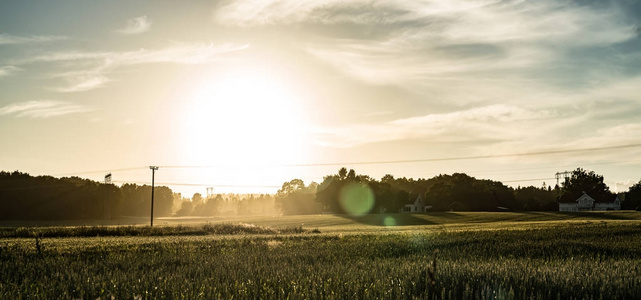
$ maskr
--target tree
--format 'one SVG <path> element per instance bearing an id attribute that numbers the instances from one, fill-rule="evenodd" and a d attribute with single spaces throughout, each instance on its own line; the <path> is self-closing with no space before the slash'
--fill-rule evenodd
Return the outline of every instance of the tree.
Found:
<path id="1" fill-rule="evenodd" d="M 194 194 L 191 199 L 191 201 L 193 208 L 192 215 L 199 215 L 197 216 L 207 215 L 203 212 L 204 204 L 205 204 L 204 199 L 201 193 L 194 193 Z"/>
<path id="2" fill-rule="evenodd" d="M 21 173 L 17 171 L 11 173 L 2 171 L 0 175 L 0 219 L 16 219 L 27 220 L 40 219 L 44 220 L 59 219 L 108 219 L 119 216 L 122 204 L 122 196 L 121 189 L 112 184 L 104 184 L 94 181 L 77 177 L 56 178 L 49 176 L 41 176 L 33 177 L 26 173 Z"/>
<path id="3" fill-rule="evenodd" d="M 340 213 L 340 205 L 338 199 L 339 192 L 345 179 L 341 179 L 340 174 L 338 175 L 333 175 L 325 176 L 323 181 L 319 185 L 317 189 L 316 196 L 316 200 L 322 207 L 323 211 Z"/>
<path id="4" fill-rule="evenodd" d="M 558 210 L 558 205 L 554 197 L 554 193 L 550 187 L 542 187 L 540 188 L 532 186 L 522 187 L 517 188 L 514 192 L 515 199 L 517 204 L 522 210 L 529 211 L 551 211 Z"/>
<path id="5" fill-rule="evenodd" d="M 203 206 L 202 213 L 207 216 L 211 216 L 219 214 L 220 208 L 223 202 L 223 197 L 219 194 L 215 196 L 209 196 L 206 200 L 205 204 Z"/>
<path id="6" fill-rule="evenodd" d="M 353 180 L 357 179 L 356 178 L 356 174 L 354 170 L 352 169 L 350 169 L 347 175 L 347 178 Z"/>
<path id="7" fill-rule="evenodd" d="M 493 211 L 497 210 L 499 206 L 514 210 L 519 210 L 515 200 L 513 191 L 508 187 L 499 182 L 488 180 L 480 180 L 462 173 L 455 173 L 451 175 L 440 175 L 428 180 L 428 189 L 426 195 L 426 204 L 433 206 L 434 211 L 444 211 L 452 209 L 467 211 Z"/>
<path id="8" fill-rule="evenodd" d="M 315 200 L 316 189 L 319 185 L 313 182 L 309 186 L 305 186 L 304 182 L 300 179 L 294 179 L 290 181 L 283 183 L 282 187 L 278 191 L 276 197 L 276 201 L 280 206 L 283 213 L 287 215 L 300 214 L 309 214 L 321 212 L 321 208 Z"/>
<path id="9" fill-rule="evenodd" d="M 194 207 L 192 201 L 188 199 L 183 199 L 179 210 L 176 212 L 176 216 L 187 216 L 191 215 L 194 209 Z"/>
<path id="10" fill-rule="evenodd" d="M 344 168 L 339 169 L 338 175 L 339 179 L 344 180 L 346 178 L 347 174 L 347 169 L 343 167 Z"/>
<path id="11" fill-rule="evenodd" d="M 597 174 L 593 171 L 587 171 L 581 168 L 578 168 L 573 171 L 570 177 L 566 179 L 561 188 L 561 194 L 559 198 L 559 202 L 571 202 L 577 200 L 584 192 L 596 200 L 605 200 L 612 195 L 608 187 L 604 182 L 603 176 Z"/>
<path id="12" fill-rule="evenodd" d="M 639 182 L 631 186 L 628 191 L 625 195 L 625 201 L 623 201 L 622 205 L 622 209 L 637 209 L 641 208 L 641 179 Z"/>

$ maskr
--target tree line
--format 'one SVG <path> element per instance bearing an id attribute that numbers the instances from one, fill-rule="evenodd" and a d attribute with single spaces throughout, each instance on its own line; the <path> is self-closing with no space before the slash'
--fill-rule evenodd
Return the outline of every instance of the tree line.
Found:
<path id="1" fill-rule="evenodd" d="M 604 181 L 603 176 L 577 167 L 559 186 L 552 187 L 543 183 L 541 187 L 532 186 L 511 188 L 498 181 L 478 179 L 463 173 L 455 173 L 451 175 L 439 175 L 429 179 L 395 178 L 391 175 L 385 175 L 380 181 L 365 175 L 359 175 L 353 170 L 341 168 L 337 174 L 326 176 L 320 184 L 313 182 L 307 186 L 298 178 L 284 183 L 276 196 L 276 201 L 284 214 L 335 213 L 350 213 L 344 202 L 351 199 L 346 199 L 345 190 L 357 186 L 366 191 L 375 200 L 371 204 L 362 199 L 354 200 L 368 206 L 368 213 L 400 212 L 404 206 L 413 203 L 420 195 L 431 211 L 558 211 L 558 203 L 576 200 L 584 192 L 597 200 L 613 199 L 614 195 Z M 636 209 L 641 207 L 641 180 L 626 193 L 620 195 L 622 199 L 622 209 Z M 370 197 L 364 194 L 364 198 Z"/>
<path id="2" fill-rule="evenodd" d="M 151 198 L 151 185 L 125 184 L 118 186 L 75 177 L 56 178 L 51 176 L 32 176 L 26 173 L 0 171 L 0 220 L 62 220 L 85 219 L 115 219 L 123 217 L 146 217 L 150 216 Z M 156 186 L 154 192 L 154 217 L 183 216 L 196 216 L 270 214 L 276 213 L 274 195 L 216 194 L 206 198 L 196 192 L 191 198 L 187 198 L 165 186 Z"/>
<path id="3" fill-rule="evenodd" d="M 217 194 L 204 197 L 201 193 L 196 193 L 190 198 L 183 197 L 180 193 L 174 194 L 175 216 L 181 217 L 190 216 L 205 216 L 228 215 L 255 215 L 276 214 L 280 212 L 275 209 L 275 200 L 274 195 L 264 194 Z"/>
<path id="4" fill-rule="evenodd" d="M 125 184 L 119 187 L 112 184 L 105 184 L 90 180 L 77 177 L 56 178 L 51 176 L 32 176 L 26 173 L 0 171 L 0 220 L 46 220 L 87 219 L 108 219 L 126 216 L 149 216 L 151 203 L 151 186 L 147 185 Z M 173 191 L 167 187 L 160 186 L 155 188 L 154 211 L 154 216 L 168 216 L 172 213 Z"/>
<path id="5" fill-rule="evenodd" d="M 406 204 L 410 204 L 420 196 L 431 211 L 558 211 L 558 203 L 575 200 L 584 192 L 598 200 L 614 196 L 599 174 L 578 168 L 559 186 L 532 186 L 511 188 L 498 181 L 478 179 L 462 173 L 439 175 L 429 179 L 397 178 L 387 174 L 379 180 L 342 168 L 335 174 L 325 176 L 321 183 L 313 182 L 307 185 L 300 179 L 294 179 L 284 183 L 275 195 L 258 195 L 220 194 L 204 197 L 198 192 L 188 199 L 164 186 L 155 187 L 154 216 L 208 216 L 238 214 L 270 214 L 281 213 L 289 215 L 299 214 L 334 213 L 393 213 L 401 211 Z M 126 216 L 139 217 L 149 217 L 151 186 L 147 185 L 125 184 L 118 186 L 75 177 L 32 176 L 26 173 L 0 171 L 0 220 L 103 219 L 113 219 Z M 635 209 L 641 206 L 641 180 L 622 195 L 622 209 Z"/>

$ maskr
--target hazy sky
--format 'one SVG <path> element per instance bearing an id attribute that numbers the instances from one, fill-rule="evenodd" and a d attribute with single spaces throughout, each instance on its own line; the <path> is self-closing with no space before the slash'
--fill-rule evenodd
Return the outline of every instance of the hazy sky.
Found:
<path id="1" fill-rule="evenodd" d="M 417 178 L 461 172 L 480 178 L 500 180 L 512 186 L 554 184 L 554 172 L 584 167 L 603 175 L 611 189 L 620 191 L 641 178 L 641 147 L 550 154 L 457 160 L 393 163 L 397 161 L 517 154 L 641 144 L 641 1 L 476 1 L 408 0 L 378 1 L 252 0 L 230 1 L 0 1 L 0 169 L 25 171 L 33 175 L 76 175 L 98 180 L 111 170 L 114 181 L 150 182 L 149 164 L 162 166 L 155 176 L 158 183 L 183 183 L 195 186 L 170 185 L 175 191 L 204 193 L 207 185 L 219 192 L 274 192 L 276 188 L 248 188 L 223 186 L 279 186 L 286 180 L 301 178 L 308 182 L 336 172 L 340 165 L 301 165 L 338 163 L 378 179 L 385 174 Z M 349 165 L 356 162 L 387 162 L 391 163 Z"/>

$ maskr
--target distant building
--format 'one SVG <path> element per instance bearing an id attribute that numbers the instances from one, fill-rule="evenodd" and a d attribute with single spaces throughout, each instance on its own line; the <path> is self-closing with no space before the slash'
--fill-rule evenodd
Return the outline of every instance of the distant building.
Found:
<path id="1" fill-rule="evenodd" d="M 432 206 L 430 206 L 426 205 L 423 196 L 419 194 L 419 195 L 416 199 L 412 204 L 406 204 L 403 208 L 402 212 L 405 213 L 427 212 Z"/>
<path id="2" fill-rule="evenodd" d="M 573 201 L 559 201 L 559 211 L 563 212 L 596 211 L 617 210 L 621 210 L 621 201 L 618 195 L 608 196 L 600 200 L 596 200 L 588 195 L 584 192 L 579 198 Z"/>

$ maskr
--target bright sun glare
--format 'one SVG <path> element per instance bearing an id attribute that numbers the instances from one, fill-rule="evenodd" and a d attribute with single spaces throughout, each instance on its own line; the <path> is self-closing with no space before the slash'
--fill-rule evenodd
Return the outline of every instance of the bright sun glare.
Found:
<path id="1" fill-rule="evenodd" d="M 235 69 L 237 70 L 200 77 L 187 100 L 187 109 L 184 117 L 182 134 L 184 141 L 184 153 L 189 163 L 199 165 L 223 164 L 243 167 L 285 164 L 303 161 L 306 155 L 304 136 L 306 125 L 301 98 L 295 93 L 291 82 L 279 73 L 257 69 Z"/>

